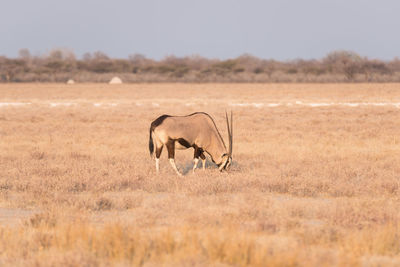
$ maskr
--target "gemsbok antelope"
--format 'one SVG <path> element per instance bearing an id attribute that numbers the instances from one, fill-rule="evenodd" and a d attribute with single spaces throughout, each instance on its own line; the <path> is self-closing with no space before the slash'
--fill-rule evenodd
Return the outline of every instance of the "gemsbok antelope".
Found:
<path id="1" fill-rule="evenodd" d="M 224 141 L 219 132 L 213 119 L 207 113 L 201 112 L 197 112 L 186 116 L 177 116 L 163 115 L 159 117 L 151 123 L 150 129 L 149 146 L 150 154 L 152 157 L 155 148 L 155 153 L 156 171 L 159 172 L 159 159 L 164 145 L 167 147 L 169 160 L 172 167 L 179 176 L 183 175 L 178 170 L 175 163 L 175 149 L 186 149 L 192 147 L 194 148 L 194 161 L 193 172 L 195 171 L 200 157 L 203 163 L 204 170 L 206 158 L 204 152 L 210 155 L 213 162 L 218 165 L 220 171 L 229 168 L 232 162 L 232 144 L 233 140 L 232 113 L 231 113 L 230 124 L 226 113 L 226 118 L 229 140 L 229 150 L 227 150 Z"/>

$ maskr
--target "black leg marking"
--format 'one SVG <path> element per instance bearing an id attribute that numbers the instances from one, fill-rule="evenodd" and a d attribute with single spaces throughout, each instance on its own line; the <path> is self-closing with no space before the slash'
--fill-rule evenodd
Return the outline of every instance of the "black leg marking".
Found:
<path id="1" fill-rule="evenodd" d="M 191 147 L 191 144 L 190 146 L 189 142 L 182 138 L 180 138 L 176 140 L 180 143 L 179 144 L 187 148 Z"/>
<path id="2" fill-rule="evenodd" d="M 200 149 L 196 146 L 194 146 L 194 158 L 199 158 L 199 157 L 201 153 Z"/>
<path id="3" fill-rule="evenodd" d="M 168 158 L 171 159 L 171 158 L 174 159 L 175 153 L 175 141 L 173 140 L 168 140 L 167 144 L 166 144 L 168 152 Z"/>
<path id="4" fill-rule="evenodd" d="M 203 149 L 198 147 L 199 146 L 194 145 L 193 148 L 194 146 L 194 158 L 199 158 L 199 157 L 204 160 L 205 158 L 204 151 Z"/>
<path id="5" fill-rule="evenodd" d="M 175 152 L 175 141 L 177 140 L 170 140 L 172 139 L 168 140 L 167 144 L 166 144 L 168 152 L 168 156 L 170 163 L 172 167 L 179 176 L 183 176 L 182 175 L 177 168 L 174 160 Z"/>
<path id="6" fill-rule="evenodd" d="M 157 147 L 156 150 L 156 158 L 160 158 L 161 153 L 163 149 L 163 146 L 159 147 Z"/>

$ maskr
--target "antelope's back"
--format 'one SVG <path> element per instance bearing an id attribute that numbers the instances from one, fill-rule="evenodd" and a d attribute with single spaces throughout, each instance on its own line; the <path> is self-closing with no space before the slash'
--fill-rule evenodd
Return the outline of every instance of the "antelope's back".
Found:
<path id="1" fill-rule="evenodd" d="M 193 144 L 205 138 L 208 138 L 214 131 L 215 126 L 210 116 L 204 113 L 195 113 L 185 116 L 171 116 L 163 115 L 166 116 L 162 118 L 162 123 L 155 128 L 155 132 L 159 133 L 162 135 L 167 135 L 171 139 L 178 139 L 182 138 L 191 144 Z M 159 119 L 161 120 L 161 116 Z"/>

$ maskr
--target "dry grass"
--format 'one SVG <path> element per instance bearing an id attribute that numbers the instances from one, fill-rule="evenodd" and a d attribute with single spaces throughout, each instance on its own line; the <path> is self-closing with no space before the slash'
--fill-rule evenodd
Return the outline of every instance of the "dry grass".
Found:
<path id="1" fill-rule="evenodd" d="M 0 86 L 0 102 L 31 103 L 23 106 L 0 106 L 0 265 L 41 266 L 175 265 L 334 266 L 398 266 L 400 262 L 400 170 L 399 109 L 392 106 L 370 106 L 348 107 L 341 106 L 309 107 L 300 105 L 271 107 L 231 107 L 229 103 L 356 102 L 400 102 L 400 84 L 278 84 L 167 84 L 99 85 L 10 84 Z M 163 154 L 161 164 L 161 175 L 155 176 L 154 163 L 148 156 L 148 126 L 160 114 L 186 114 L 196 111 L 210 112 L 225 137 L 223 110 L 234 108 L 234 164 L 231 173 L 219 173 L 210 162 L 207 169 L 193 174 L 188 173 L 182 178 L 176 177 Z M 191 167 L 192 151 L 177 151 L 177 165 L 187 172 Z"/>

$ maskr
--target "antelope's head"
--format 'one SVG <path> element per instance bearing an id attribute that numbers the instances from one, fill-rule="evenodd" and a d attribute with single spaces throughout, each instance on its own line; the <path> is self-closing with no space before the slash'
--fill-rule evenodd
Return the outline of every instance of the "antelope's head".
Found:
<path id="1" fill-rule="evenodd" d="M 228 134 L 229 144 L 229 148 L 228 152 L 223 154 L 222 157 L 222 161 L 220 165 L 219 164 L 219 169 L 220 171 L 228 169 L 231 165 L 232 161 L 232 155 L 233 135 L 233 116 L 231 111 L 230 118 L 230 124 L 229 122 L 227 112 L 226 115 L 226 119 Z"/>

